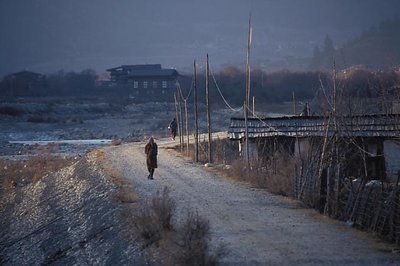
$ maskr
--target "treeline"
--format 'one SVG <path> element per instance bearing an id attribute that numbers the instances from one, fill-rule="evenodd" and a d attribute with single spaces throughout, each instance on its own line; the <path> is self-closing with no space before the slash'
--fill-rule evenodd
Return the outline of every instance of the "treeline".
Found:
<path id="1" fill-rule="evenodd" d="M 315 46 L 310 67 L 311 70 L 328 70 L 332 69 L 333 62 L 333 58 L 335 58 L 337 69 L 344 69 L 354 65 L 363 65 L 371 69 L 375 69 L 388 70 L 399 65 L 400 61 L 400 18 L 394 18 L 382 22 L 377 26 L 371 28 L 365 31 L 358 37 L 351 40 L 338 49 L 335 49 L 333 40 L 327 35 L 322 46 L 323 47 Z"/>
<path id="2" fill-rule="evenodd" d="M 79 72 L 69 72 L 59 71 L 55 73 L 47 75 L 43 75 L 38 73 L 27 71 L 22 71 L 5 76 L 0 83 L 0 90 L 2 97 L 44 97 L 49 96 L 53 97 L 80 96 L 94 95 L 97 93 L 96 86 L 96 80 L 97 76 L 95 71 L 89 69 Z"/>
<path id="3" fill-rule="evenodd" d="M 283 71 L 271 73 L 266 73 L 260 70 L 253 70 L 251 73 L 251 95 L 254 96 L 257 103 L 279 103 L 292 101 L 294 95 L 297 101 L 306 101 L 312 99 L 324 89 L 328 91 L 333 87 L 332 72 L 295 72 Z M 362 98 L 375 98 L 380 97 L 384 94 L 391 95 L 399 95 L 400 77 L 400 72 L 393 71 L 381 72 L 372 72 L 367 70 L 354 67 L 337 73 L 337 86 L 342 96 Z M 224 97 L 231 106 L 242 106 L 245 96 L 245 73 L 232 66 L 225 68 L 218 73 L 211 75 L 209 83 L 211 103 L 219 106 L 223 106 L 224 102 L 218 90 L 218 87 Z M 205 96 L 204 75 L 199 75 L 198 79 L 199 98 L 203 101 Z M 184 93 L 189 92 L 191 78 L 187 77 L 182 87 L 185 88 Z"/>
<path id="4" fill-rule="evenodd" d="M 85 70 L 79 73 L 59 71 L 46 76 L 30 72 L 21 72 L 5 77 L 0 83 L 0 90 L 2 97 L 95 97 L 102 96 L 109 97 L 128 98 L 132 92 L 132 85 L 117 86 L 112 84 L 104 85 L 97 83 L 97 74 L 92 70 Z M 251 96 L 255 97 L 257 104 L 268 103 L 279 103 L 292 101 L 294 95 L 297 101 L 306 101 L 314 98 L 322 88 L 332 88 L 332 73 L 319 71 L 299 72 L 282 71 L 269 73 L 256 69 L 251 72 Z M 399 95 L 400 81 L 400 71 L 373 72 L 357 67 L 353 67 L 337 73 L 337 84 L 343 95 L 362 98 L 375 98 L 385 95 Z M 211 104 L 222 107 L 225 105 L 220 93 L 232 107 L 242 106 L 245 96 L 245 73 L 234 66 L 228 66 L 216 73 L 211 73 L 209 81 Z M 184 97 L 188 95 L 191 87 L 193 87 L 191 75 L 184 75 L 179 77 L 179 81 Z M 197 76 L 198 100 L 205 102 L 205 77 L 203 72 Z M 175 101 L 172 94 L 170 101 Z M 152 101 L 147 98 L 143 100 Z M 140 100 L 135 98 L 134 101 Z"/>
<path id="5" fill-rule="evenodd" d="M 94 95 L 96 92 L 96 83 L 97 75 L 95 71 L 90 69 L 82 71 L 78 73 L 74 72 L 69 72 L 59 71 L 55 73 L 51 74 L 47 76 L 46 85 L 47 90 L 44 95 L 57 96 L 77 96 Z"/>
<path id="6" fill-rule="evenodd" d="M 271 73 L 266 73 L 260 70 L 253 70 L 251 73 L 251 95 L 253 95 L 258 103 L 279 103 L 287 101 L 291 101 L 294 93 L 298 100 L 312 99 L 320 84 L 320 80 L 326 80 L 327 76 L 324 72 L 295 72 L 283 71 Z M 245 86 L 246 78 L 244 72 L 233 66 L 224 67 L 220 72 L 214 74 L 210 74 L 209 83 L 209 91 L 212 105 L 224 106 L 224 102 L 220 94 L 224 97 L 229 104 L 233 106 L 242 106 L 245 96 Z M 199 99 L 203 101 L 205 97 L 205 74 L 200 74 L 197 78 L 198 82 L 197 86 L 199 91 Z M 191 77 L 186 77 L 181 83 L 184 93 L 188 94 L 191 83 Z"/>

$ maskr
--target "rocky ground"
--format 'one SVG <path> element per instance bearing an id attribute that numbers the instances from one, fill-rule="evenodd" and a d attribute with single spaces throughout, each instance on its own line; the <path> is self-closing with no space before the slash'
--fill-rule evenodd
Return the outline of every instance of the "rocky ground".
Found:
<path id="1" fill-rule="evenodd" d="M 119 102 L 107 102 L 107 99 L 100 100 L 64 99 L 27 99 L 11 102 L 0 102 L 0 157 L 32 154 L 35 149 L 25 144 L 8 142 L 13 141 L 52 141 L 65 140 L 118 139 L 124 142 L 140 141 L 150 136 L 161 137 L 169 136 L 168 126 L 175 114 L 176 109 L 174 103 L 155 103 L 137 104 L 125 101 Z M 227 131 L 229 126 L 229 120 L 232 115 L 241 115 L 238 113 L 222 109 L 213 111 L 212 116 L 212 125 L 213 131 Z M 91 149 L 99 146 L 89 144 L 71 145 L 59 144 L 58 152 L 68 156 L 75 155 L 83 155 L 87 149 Z M 206 132 L 207 124 L 204 105 L 199 104 L 199 127 L 201 132 Z M 189 115 L 188 122 L 189 128 L 193 129 L 194 125 L 193 105 L 188 105 Z"/>
<path id="2" fill-rule="evenodd" d="M 118 264 L 129 265 L 137 264 L 141 253 L 138 246 L 127 239 L 127 230 L 120 221 L 121 215 L 121 204 L 116 197 L 118 187 L 101 165 L 102 161 L 101 151 L 97 151 L 88 154 L 78 162 L 57 172 L 49 174 L 38 181 L 25 186 L 7 190 L 0 198 L 0 265 L 97 265 L 114 265 Z"/>

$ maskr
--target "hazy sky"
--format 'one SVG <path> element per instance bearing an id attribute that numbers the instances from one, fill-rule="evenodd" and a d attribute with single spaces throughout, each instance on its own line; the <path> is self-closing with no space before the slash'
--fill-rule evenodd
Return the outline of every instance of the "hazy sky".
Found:
<path id="1" fill-rule="evenodd" d="M 1 32 L 0 45 L 0 76 L 25 69 L 45 73 L 54 72 L 61 69 L 79 71 L 88 67 L 102 73 L 106 68 L 127 64 L 162 63 L 163 67 L 190 68 L 194 59 L 200 62 L 204 60 L 206 52 L 210 54 L 212 65 L 237 64 L 245 61 L 247 26 L 250 12 L 252 14 L 253 34 L 252 61 L 263 60 L 278 60 L 287 56 L 309 57 L 315 45 L 321 45 L 326 34 L 330 35 L 336 47 L 384 19 L 400 15 L 400 0 L 251 0 L 135 0 L 0 0 L 0 28 Z"/>

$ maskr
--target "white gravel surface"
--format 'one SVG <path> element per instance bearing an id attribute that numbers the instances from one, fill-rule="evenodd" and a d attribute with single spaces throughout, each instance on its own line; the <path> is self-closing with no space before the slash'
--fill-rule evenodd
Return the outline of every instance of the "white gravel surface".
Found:
<path id="1" fill-rule="evenodd" d="M 367 234 L 348 227 L 338 221 L 334 221 L 302 206 L 299 202 L 271 194 L 263 190 L 252 188 L 247 184 L 231 181 L 216 175 L 202 166 L 175 156 L 172 151 L 165 149 L 173 144 L 170 140 L 156 140 L 159 145 L 159 168 L 155 170 L 154 180 L 147 180 L 147 169 L 145 164 L 144 147 L 145 143 L 136 143 L 107 148 L 106 152 L 108 160 L 128 178 L 133 180 L 136 192 L 142 197 L 150 197 L 167 185 L 171 190 L 171 195 L 177 203 L 177 222 L 186 217 L 188 209 L 199 211 L 199 215 L 209 220 L 212 232 L 212 245 L 226 244 L 229 253 L 222 262 L 227 265 L 400 265 L 400 255 L 392 252 L 392 247 L 374 238 Z"/>

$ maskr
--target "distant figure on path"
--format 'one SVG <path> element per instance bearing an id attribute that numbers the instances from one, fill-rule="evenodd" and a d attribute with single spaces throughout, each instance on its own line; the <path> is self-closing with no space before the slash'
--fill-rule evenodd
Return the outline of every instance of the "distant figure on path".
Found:
<path id="1" fill-rule="evenodd" d="M 157 161 L 158 149 L 157 145 L 154 141 L 153 137 L 151 137 L 145 147 L 146 161 L 147 167 L 149 172 L 148 179 L 153 179 L 153 175 L 154 173 L 156 167 L 157 169 Z"/>
<path id="2" fill-rule="evenodd" d="M 176 118 L 173 118 L 173 119 L 170 123 L 168 128 L 170 129 L 172 139 L 175 140 L 177 129 L 177 125 Z"/>

